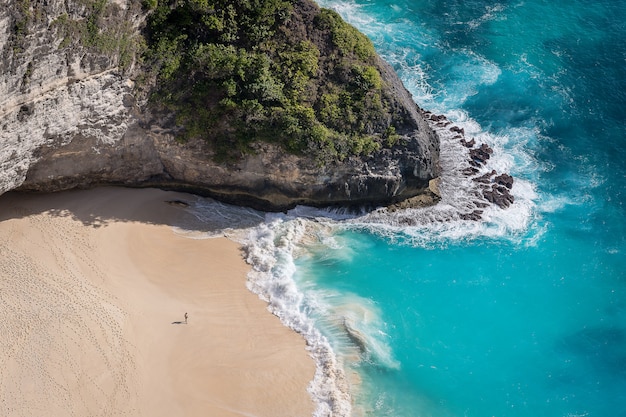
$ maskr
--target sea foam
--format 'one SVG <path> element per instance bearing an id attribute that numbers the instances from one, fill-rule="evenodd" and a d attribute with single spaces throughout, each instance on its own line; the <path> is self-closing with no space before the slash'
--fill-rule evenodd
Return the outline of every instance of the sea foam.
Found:
<path id="1" fill-rule="evenodd" d="M 339 363 L 328 341 L 314 325 L 307 311 L 310 307 L 303 302 L 303 295 L 296 286 L 293 277 L 295 271 L 294 254 L 296 247 L 310 232 L 309 221 L 297 218 L 287 219 L 280 215 L 268 215 L 268 222 L 251 230 L 243 243 L 247 261 L 253 266 L 248 278 L 248 287 L 268 303 L 268 309 L 282 320 L 284 324 L 302 335 L 307 342 L 307 349 L 316 362 L 316 373 L 309 387 L 309 391 L 316 402 L 315 416 L 349 416 L 351 412 L 350 394 L 343 367 Z"/>

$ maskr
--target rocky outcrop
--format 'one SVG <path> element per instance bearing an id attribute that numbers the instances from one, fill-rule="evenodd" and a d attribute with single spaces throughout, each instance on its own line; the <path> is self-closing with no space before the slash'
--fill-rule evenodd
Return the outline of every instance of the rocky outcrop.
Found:
<path id="1" fill-rule="evenodd" d="M 133 122 L 128 101 L 134 92 L 134 85 L 129 76 L 121 75 L 119 49 L 105 53 L 95 48 L 81 45 L 79 35 L 60 24 L 71 17 L 84 24 L 92 12 L 83 1 L 12 1 L 0 9 L 0 47 L 2 58 L 0 62 L 0 193 L 19 187 L 23 183 L 38 161 L 40 169 L 46 164 L 43 158 L 52 149 L 61 149 L 70 144 L 75 148 L 91 149 L 88 159 L 81 166 L 91 163 L 101 163 L 98 148 L 118 143 Z M 109 8 L 119 16 L 109 24 L 116 25 L 122 22 L 135 31 L 143 22 L 133 1 L 120 1 Z M 50 177 L 56 168 L 52 161 Z M 80 175 L 76 166 L 75 174 Z"/>
<path id="2" fill-rule="evenodd" d="M 467 149 L 467 166 L 463 168 L 459 167 L 463 175 L 471 179 L 476 188 L 472 204 L 477 209 L 467 212 L 460 213 L 459 217 L 464 220 L 471 220 L 476 221 L 482 219 L 483 209 L 491 204 L 503 209 L 510 207 L 514 202 L 514 197 L 510 191 L 513 187 L 514 180 L 512 176 L 506 173 L 498 174 L 494 169 L 486 173 L 480 174 L 493 153 L 493 149 L 484 143 L 477 147 L 475 138 L 466 139 L 464 129 L 452 124 L 444 115 L 438 115 L 425 111 L 424 116 L 440 129 L 446 129 L 453 133 L 452 140 L 458 140 L 461 145 Z"/>
<path id="3" fill-rule="evenodd" d="M 52 191 L 109 184 L 183 190 L 213 197 L 225 201 L 266 210 L 282 210 L 301 204 L 317 206 L 338 205 L 366 205 L 392 203 L 420 194 L 431 195 L 428 182 L 432 161 L 424 153 L 418 138 L 413 138 L 407 145 L 382 151 L 367 159 L 353 158 L 321 168 L 311 159 L 287 154 L 277 146 L 263 143 L 257 144 L 257 152 L 235 163 L 217 164 L 211 160 L 211 151 L 203 140 L 193 140 L 181 146 L 170 133 L 165 133 L 154 126 L 150 129 L 142 128 L 137 122 L 126 129 L 119 139 L 108 143 L 97 137 L 79 133 L 67 143 L 51 142 L 39 147 L 33 154 L 34 158 L 19 189 L 31 191 Z"/>
<path id="4" fill-rule="evenodd" d="M 410 116 L 414 129 L 404 135 L 399 144 L 389 149 L 383 149 L 367 157 L 354 157 L 320 166 L 314 159 L 286 154 L 279 146 L 264 143 L 255 145 L 255 153 L 233 163 L 215 163 L 207 144 L 199 139 L 180 144 L 165 117 L 150 114 L 134 81 L 139 73 L 133 61 L 124 61 L 121 46 L 112 50 L 67 40 L 68 30 L 58 23 L 69 16 L 79 21 L 87 20 L 94 14 L 84 2 L 53 0 L 42 2 L 25 0 L 12 2 L 25 9 L 3 8 L 0 12 L 0 48 L 4 57 L 0 65 L 0 193 L 13 189 L 33 191 L 54 191 L 107 184 L 131 186 L 153 186 L 197 192 L 231 202 L 272 210 L 281 210 L 299 204 L 317 205 L 389 204 L 422 194 L 430 195 L 428 182 L 438 176 L 438 141 L 409 94 L 390 67 L 381 61 L 384 81 L 391 85 L 401 104 L 396 110 Z M 117 0 L 108 3 L 107 13 L 137 33 L 144 19 L 136 1 Z"/>

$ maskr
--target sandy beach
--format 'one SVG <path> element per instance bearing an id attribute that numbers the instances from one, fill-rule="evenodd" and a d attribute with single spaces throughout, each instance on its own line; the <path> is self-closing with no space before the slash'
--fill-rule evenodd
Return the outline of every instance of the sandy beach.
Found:
<path id="1" fill-rule="evenodd" d="M 245 281 L 249 267 L 243 260 L 238 244 L 225 238 L 193 239 L 176 234 L 171 225 L 187 212 L 183 208 L 165 201 L 190 199 L 189 195 L 150 189 L 106 188 L 41 195 L 11 193 L 0 196 L 0 411 L 1 416 L 291 416 L 312 416 L 314 406 L 306 389 L 314 374 L 314 363 L 306 351 L 302 337 L 281 325 L 279 319 L 268 312 L 265 303 L 246 289 Z"/>

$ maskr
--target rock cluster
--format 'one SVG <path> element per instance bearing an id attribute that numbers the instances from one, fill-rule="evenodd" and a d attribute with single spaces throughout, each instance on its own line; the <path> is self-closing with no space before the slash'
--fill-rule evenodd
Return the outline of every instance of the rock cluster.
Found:
<path id="1" fill-rule="evenodd" d="M 485 185 L 483 189 L 483 195 L 488 202 L 495 204 L 501 208 L 508 208 L 514 201 L 514 197 L 510 193 L 513 183 L 513 178 L 506 173 L 498 175 L 494 169 L 489 173 L 474 179 L 475 181 Z"/>
<path id="2" fill-rule="evenodd" d="M 462 213 L 458 216 L 464 220 L 478 220 L 482 219 L 483 209 L 490 203 L 504 210 L 514 203 L 514 197 L 511 193 L 514 181 L 513 177 L 506 173 L 499 174 L 494 170 L 481 174 L 481 170 L 493 154 L 493 149 L 484 143 L 477 145 L 475 138 L 466 139 L 464 129 L 455 125 L 443 115 L 438 115 L 424 110 L 423 116 L 432 123 L 435 128 L 447 129 L 454 134 L 453 139 L 458 141 L 468 152 L 467 166 L 461 169 L 462 174 L 471 179 L 477 186 L 476 200 L 472 202 L 475 208 L 466 213 Z"/>

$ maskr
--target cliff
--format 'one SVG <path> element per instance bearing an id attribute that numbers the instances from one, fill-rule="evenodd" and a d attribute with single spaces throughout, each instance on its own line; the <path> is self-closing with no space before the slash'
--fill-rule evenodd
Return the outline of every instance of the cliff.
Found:
<path id="1" fill-rule="evenodd" d="M 156 64 L 154 51 L 153 12 L 134 0 L 14 0 L 0 10 L 0 165 L 0 193 L 10 190 L 52 191 L 101 185 L 152 186 L 192 191 L 231 202 L 274 211 L 300 204 L 320 206 L 329 205 L 391 204 L 417 195 L 430 195 L 429 181 L 438 176 L 438 139 L 392 69 L 375 55 L 367 57 L 367 64 L 351 64 L 350 71 L 328 58 L 338 55 L 331 28 L 320 24 L 320 8 L 308 1 L 295 1 L 276 25 L 276 40 L 300 36 L 320 53 L 312 74 L 300 86 L 297 98 L 288 83 L 295 75 L 284 72 L 273 85 L 282 85 L 280 95 L 257 101 L 255 116 L 240 110 L 252 100 L 228 94 L 210 86 L 230 85 L 228 80 L 200 79 L 218 94 L 204 99 L 207 104 L 228 98 L 228 112 L 209 105 L 189 109 L 198 87 L 189 87 L 184 80 L 199 80 L 190 67 L 179 66 L 173 82 L 163 79 L 163 60 Z M 323 86 L 339 84 L 356 70 L 375 75 L 367 90 L 353 89 L 353 93 L 385 111 L 368 120 L 354 116 L 360 135 L 345 134 L 339 120 L 333 125 L 327 110 L 331 92 Z M 284 107 L 302 99 L 295 109 L 305 108 L 309 124 L 292 135 L 301 141 L 287 144 L 290 135 L 257 128 L 278 125 L 277 132 L 285 132 L 285 119 L 302 127 L 302 118 L 292 117 L 294 107 Z M 217 108 L 219 123 L 199 129 L 195 120 Z M 230 134 L 236 141 L 217 146 L 214 138 L 228 138 Z M 179 101 L 161 98 L 180 90 Z M 286 57 L 285 50 L 278 49 L 275 56 Z M 324 133 L 313 141 L 310 133 Z M 290 116 L 276 120 L 275 113 Z M 231 143 L 236 152 L 228 152 Z M 275 135 L 286 137 L 276 141 Z M 237 86 L 245 92 L 246 85 Z"/>

